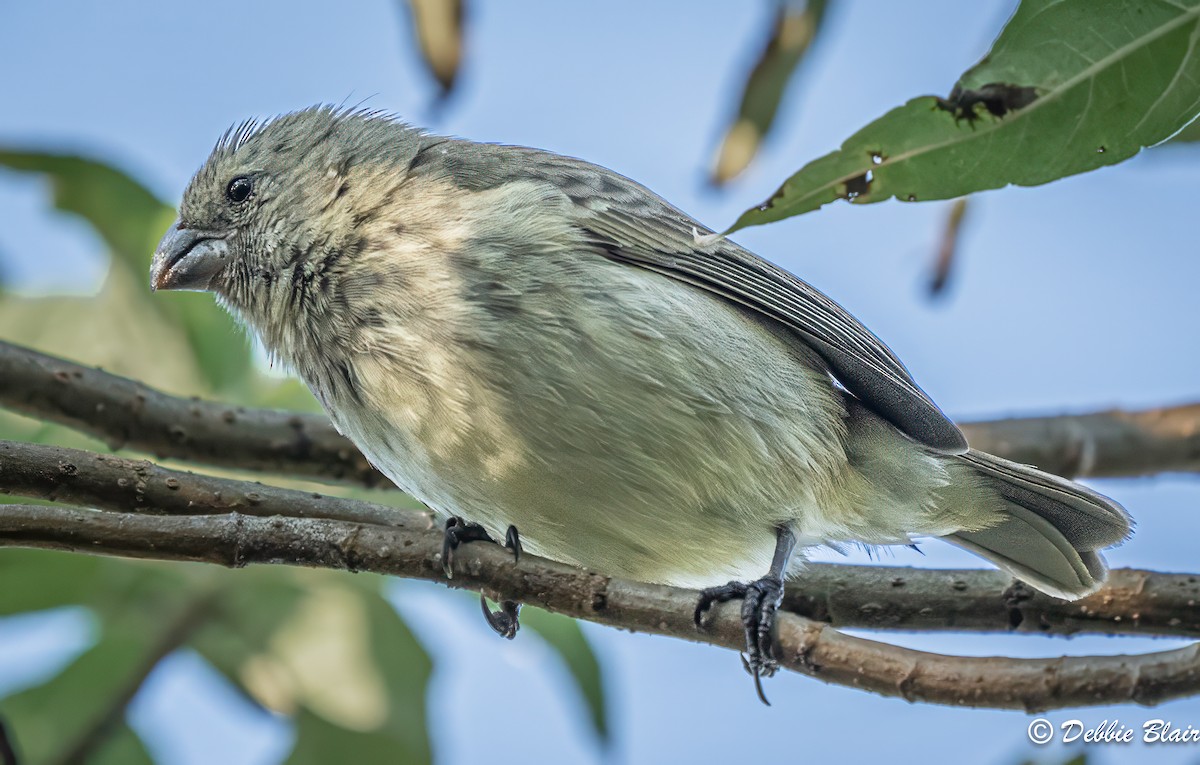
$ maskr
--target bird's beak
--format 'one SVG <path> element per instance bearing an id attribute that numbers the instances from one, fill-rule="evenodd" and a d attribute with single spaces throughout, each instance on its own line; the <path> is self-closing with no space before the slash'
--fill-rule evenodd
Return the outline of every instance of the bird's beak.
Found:
<path id="1" fill-rule="evenodd" d="M 167 231 L 157 248 L 152 261 L 150 277 L 151 290 L 209 290 L 214 277 L 226 264 L 229 258 L 228 231 L 208 231 L 181 227 L 177 220 Z"/>

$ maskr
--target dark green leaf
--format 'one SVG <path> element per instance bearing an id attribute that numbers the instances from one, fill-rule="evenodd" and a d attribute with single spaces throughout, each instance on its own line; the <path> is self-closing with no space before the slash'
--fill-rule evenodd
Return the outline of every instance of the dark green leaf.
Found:
<path id="1" fill-rule="evenodd" d="M 1171 139 L 1170 144 L 1181 143 L 1188 143 L 1200 141 L 1200 119 L 1197 119 L 1184 128 Z"/>
<path id="2" fill-rule="evenodd" d="M 253 582 L 245 582 L 221 600 L 215 620 L 197 635 L 192 646 L 251 700 L 296 720 L 298 738 L 288 763 L 329 762 L 329 752 L 341 751 L 333 760 L 360 763 L 429 762 L 430 752 L 425 713 L 425 697 L 432 663 L 394 609 L 380 596 L 381 577 L 365 575 L 351 578 L 326 572 L 300 572 L 284 569 L 254 569 Z"/>
<path id="3" fill-rule="evenodd" d="M 1200 0 L 1181 0 L 1177 3 L 1132 3 L 1121 0 L 1024 0 L 983 61 L 964 75 L 949 98 L 921 97 L 889 112 L 848 139 L 839 150 L 808 164 L 788 180 L 766 203 L 742 214 L 731 230 L 805 213 L 839 198 L 866 204 L 896 197 L 908 201 L 952 198 L 1009 184 L 1032 186 L 1119 162 L 1172 135 L 1200 112 L 1200 57 L 1195 38 L 1200 35 Z"/>
<path id="4" fill-rule="evenodd" d="M 270 640 L 288 620 L 304 596 L 306 588 L 287 571 L 269 568 L 258 568 L 243 572 L 239 586 L 230 589 L 215 607 L 212 619 L 197 632 L 190 645 L 252 703 L 260 703 L 254 692 L 246 690 L 245 682 L 259 679 L 248 673 L 256 660 L 270 654 Z M 289 699 L 281 707 L 288 706 Z"/>
<path id="5" fill-rule="evenodd" d="M 104 742 L 97 749 L 88 761 L 88 765 L 154 765 L 154 762 L 139 736 L 125 722 L 121 722 L 108 732 Z"/>
<path id="6" fill-rule="evenodd" d="M 297 717 L 297 743 L 286 765 L 340 761 L 366 764 L 426 763 L 432 760 L 426 722 L 425 698 L 432 667 L 428 656 L 391 605 L 380 595 L 381 577 L 363 577 L 371 581 L 370 588 L 333 588 L 317 590 L 317 598 L 296 621 L 293 635 L 297 641 L 312 641 L 327 650 L 335 634 L 347 643 L 337 655 L 326 654 L 325 666 L 308 667 L 309 681 L 298 684 L 307 691 L 301 696 L 302 708 Z M 299 669 L 293 658 L 309 653 L 300 645 L 283 640 L 282 653 L 292 655 L 291 669 Z M 328 625 L 329 616 L 356 622 L 351 624 Z M 322 637 L 314 628 L 318 623 L 332 628 Z"/>
<path id="7" fill-rule="evenodd" d="M 521 611 L 521 621 L 523 626 L 533 630 L 559 654 L 571 675 L 589 712 L 592 725 L 601 742 L 607 743 L 609 735 L 602 673 L 593 649 L 576 620 L 526 605 Z"/>
<path id="8" fill-rule="evenodd" d="M 0 551 L 0 607 L 0 616 L 44 610 L 87 603 L 96 585 L 97 571 L 105 561 L 101 558 L 61 552 L 9 548 Z"/>
<path id="9" fill-rule="evenodd" d="M 430 762 L 429 754 L 415 751 L 403 746 L 399 746 L 393 737 L 382 731 L 354 731 L 334 725 L 322 717 L 307 711 L 301 711 L 296 718 L 297 737 L 294 749 L 284 765 L 325 765 L 342 762 L 358 765 L 419 765 Z"/>

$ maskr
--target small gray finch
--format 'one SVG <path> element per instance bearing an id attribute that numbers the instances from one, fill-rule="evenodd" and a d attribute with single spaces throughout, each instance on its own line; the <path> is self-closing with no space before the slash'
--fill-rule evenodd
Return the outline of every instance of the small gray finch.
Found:
<path id="1" fill-rule="evenodd" d="M 742 598 L 748 665 L 756 680 L 774 671 L 771 627 L 796 550 L 824 544 L 896 545 L 931 536 L 968 549 L 1050 595 L 1074 600 L 1099 588 L 1107 571 L 1099 551 L 1127 537 L 1131 520 L 1118 504 L 1078 484 L 968 448 L 962 433 L 921 390 L 892 352 L 845 310 L 798 278 L 712 232 L 630 179 L 598 166 L 552 153 L 434 136 L 376 113 L 317 107 L 227 132 L 184 193 L 178 222 L 167 232 L 154 257 L 150 284 L 157 289 L 207 290 L 257 334 L 267 350 L 305 380 L 337 426 L 384 474 L 447 521 L 445 565 L 458 542 L 505 537 L 509 546 L 606 574 L 703 590 L 696 623 L 712 603 Z M 510 603 L 490 620 L 504 634 L 516 631 L 516 606 Z"/>

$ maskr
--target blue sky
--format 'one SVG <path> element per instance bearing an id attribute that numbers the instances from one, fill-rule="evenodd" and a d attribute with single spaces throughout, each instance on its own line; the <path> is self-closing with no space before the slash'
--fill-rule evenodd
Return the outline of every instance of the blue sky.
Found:
<path id="1" fill-rule="evenodd" d="M 455 98 L 436 110 L 403 13 L 386 0 L 339 5 L 313 2 L 71 3 L 52 1 L 0 4 L 0 71 L 4 71 L 0 145 L 81 151 L 117 163 L 173 203 L 224 128 L 249 116 L 266 116 L 320 102 L 364 102 L 444 133 L 547 148 L 599 162 L 639 180 L 713 227 L 723 227 L 805 162 L 830 150 L 867 121 L 916 94 L 947 94 L 958 74 L 980 57 L 1010 11 L 1011 2 L 850 0 L 834 7 L 827 32 L 784 102 L 778 133 L 748 175 L 723 193 L 705 187 L 703 174 L 767 18 L 767 3 L 475 2 L 469 19 L 468 56 Z M 1194 196 L 1200 153 L 1186 148 L 1152 151 L 1120 166 L 1032 189 L 1007 189 L 976 196 L 964 231 L 958 271 L 947 298 L 931 304 L 922 294 L 946 204 L 832 205 L 812 215 L 737 234 L 737 240 L 828 292 L 886 340 L 946 411 L 961 418 L 1173 403 L 1200 398 L 1200 364 L 1196 352 Z M 726 651 L 588 626 L 608 678 L 617 763 L 743 758 L 749 732 L 761 725 L 763 759 L 1011 762 L 1036 754 L 1065 756 L 1030 748 L 1023 713 L 919 707 L 786 674 L 770 682 L 771 710 L 760 707 L 735 655 Z M 394 599 L 436 658 L 441 658 L 430 694 L 431 716 L 470 721 L 479 734 L 471 739 L 435 737 L 440 763 L 503 761 L 507 752 L 536 761 L 601 762 L 553 655 L 527 633 L 510 644 L 487 633 L 473 602 L 434 586 L 398 582 Z M 287 749 L 287 730 L 253 715 L 195 659 L 184 653 L 157 671 L 133 707 L 131 720 L 165 762 L 267 765 Z M 105 271 L 104 250 L 84 226 L 47 211 L 46 187 L 27 177 L 0 173 L 0 273 L 8 287 L 31 293 L 92 291 Z M 1187 476 L 1095 483 L 1130 508 L 1138 522 L 1138 536 L 1110 556 L 1112 565 L 1196 571 L 1200 484 Z M 71 613 L 0 622 L 0 690 L 29 682 L 80 645 L 81 623 Z M 884 638 L 947 653 L 1040 655 L 1165 649 L 1166 641 L 898 635 Z M 1180 701 L 1154 712 L 1133 706 L 1052 713 L 1050 719 L 1141 721 L 1154 716 L 1200 725 L 1200 701 Z M 1089 749 L 1096 762 L 1195 762 L 1196 748 L 1150 749 L 1136 746 Z M 967 554 L 930 542 L 923 556 L 898 550 L 896 564 L 977 566 Z"/>

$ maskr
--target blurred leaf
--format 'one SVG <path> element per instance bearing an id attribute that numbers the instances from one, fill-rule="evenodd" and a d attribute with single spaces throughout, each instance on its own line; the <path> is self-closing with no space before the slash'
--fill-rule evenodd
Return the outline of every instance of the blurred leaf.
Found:
<path id="1" fill-rule="evenodd" d="M 107 732 L 104 741 L 88 759 L 88 765 L 156 765 L 139 736 L 124 722 L 120 722 Z"/>
<path id="2" fill-rule="evenodd" d="M 267 652 L 270 639 L 289 618 L 304 596 L 304 586 L 284 571 L 256 568 L 247 573 L 252 575 L 252 581 L 243 581 L 239 587 L 231 588 L 215 609 L 212 620 L 197 632 L 190 645 L 252 703 L 270 708 L 284 714 L 290 714 L 295 708 L 290 688 L 286 694 L 273 693 L 268 684 L 272 677 L 253 674 L 261 669 L 254 662 Z M 248 684 L 259 683 L 251 690 L 246 689 Z"/>
<path id="3" fill-rule="evenodd" d="M 609 740 L 609 730 L 606 712 L 605 692 L 601 670 L 593 649 L 576 620 L 526 605 L 521 612 L 522 625 L 536 632 L 560 655 L 572 677 L 589 712 L 592 725 L 601 742 L 607 744 Z"/>
<path id="4" fill-rule="evenodd" d="M 380 596 L 381 577 L 363 575 L 352 579 L 326 572 L 256 569 L 254 586 L 240 587 L 222 600 L 216 620 L 198 634 L 193 647 L 254 702 L 296 720 L 298 736 L 289 763 L 344 761 L 358 763 L 427 762 L 431 759 L 425 715 L 425 696 L 432 663 L 394 609 Z M 328 754 L 337 750 L 341 755 L 331 760 Z"/>
<path id="5" fill-rule="evenodd" d="M 930 297 L 938 297 L 942 295 L 950 281 L 959 249 L 961 227 L 967 211 L 969 197 L 962 197 L 952 203 L 943 230 L 935 260 L 932 277 L 929 286 Z"/>
<path id="6" fill-rule="evenodd" d="M 87 762 L 122 763 L 151 762 L 136 735 L 124 725 L 125 707 L 154 666 L 183 640 L 192 621 L 202 618 L 203 596 L 190 592 L 175 577 L 154 577 L 155 568 L 143 567 L 144 578 L 121 590 L 109 610 L 100 612 L 101 624 L 96 643 L 47 682 L 0 700 L 0 714 L 9 724 L 28 762 L 63 762 L 72 753 L 89 752 Z"/>
<path id="7" fill-rule="evenodd" d="M 114 255 L 122 259 L 131 269 L 143 274 L 148 273 L 151 257 L 158 240 L 174 218 L 174 209 L 158 199 L 142 185 L 117 169 L 94 160 L 76 156 L 44 153 L 0 150 L 0 165 L 11 169 L 44 175 L 51 183 L 55 205 L 58 209 L 78 215 L 91 224 L 105 241 Z"/>
<path id="8" fill-rule="evenodd" d="M 293 659 L 304 657 L 307 662 L 324 664 L 308 670 L 318 685 L 310 686 L 305 695 L 304 710 L 297 718 L 297 743 L 286 765 L 343 761 L 366 765 L 392 763 L 426 763 L 432 760 L 427 730 L 425 700 L 432 667 L 430 659 L 394 609 L 380 594 L 382 577 L 362 577 L 371 583 L 370 588 L 318 590 L 313 606 L 298 622 L 310 626 L 294 634 L 300 644 L 284 642 L 284 653 Z M 363 643 L 351 641 L 333 652 L 327 639 L 312 635 L 311 620 L 328 618 L 331 613 L 354 614 L 353 624 L 335 625 L 333 630 L 345 636 L 358 629 Z M 338 604 L 333 598 L 349 599 Z M 363 692 L 368 698 L 353 698 Z M 372 710 L 364 701 L 378 706 Z"/>
<path id="9" fill-rule="evenodd" d="M 805 3 L 780 1 L 766 45 L 745 84 L 736 119 L 726 134 L 718 151 L 711 177 L 713 184 L 724 184 L 744 171 L 756 154 L 763 139 L 770 131 L 787 85 L 819 32 L 828 6 L 828 0 L 810 0 Z"/>
<path id="10" fill-rule="evenodd" d="M 98 301 L 81 298 L 19 298 L 5 295 L 0 303 L 0 323 L 7 336 L 46 350 L 108 367 L 161 386 L 164 382 L 159 366 L 187 364 L 191 367 L 172 380 L 172 389 L 193 392 L 228 389 L 244 382 L 252 364 L 249 344 L 230 317 L 208 295 L 182 293 L 153 297 L 148 287 L 149 264 L 158 241 L 176 213 L 130 176 L 98 161 L 68 155 L 0 150 L 0 166 L 44 175 L 51 181 L 56 208 L 82 217 L 99 233 L 113 254 L 112 265 Z M 37 343 L 34 338 L 54 333 L 60 343 Z M 145 369 L 127 369 L 130 360 L 139 360 Z M 53 310 L 56 322 L 44 321 Z M 192 360 L 181 350 L 190 349 Z"/>
<path id="11" fill-rule="evenodd" d="M 93 729 L 108 712 L 129 678 L 137 672 L 147 650 L 148 622 L 139 622 L 139 630 L 106 630 L 100 641 L 48 682 L 0 701 L 0 713 L 13 731 L 26 760 L 37 763 L 56 762 L 69 749 L 77 745 L 85 731 Z M 121 723 L 124 714 L 118 715 L 116 722 Z"/>
<path id="12" fill-rule="evenodd" d="M 986 57 L 962 78 L 948 100 L 922 96 L 896 108 L 850 137 L 839 150 L 812 162 L 791 177 L 766 203 L 742 214 L 730 231 L 808 212 L 839 198 L 867 204 L 896 197 L 908 201 L 952 198 L 1009 184 L 1032 186 L 1119 162 L 1170 136 L 1200 112 L 1200 58 L 1194 41 L 1200 33 L 1200 0 L 1182 0 L 1178 3 L 1129 3 L 1122 0 L 1023 0 Z"/>
<path id="13" fill-rule="evenodd" d="M 296 719 L 297 737 L 294 749 L 284 765 L 327 765 L 331 763 L 346 762 L 358 765 L 415 765 L 432 761 L 428 753 L 422 754 L 397 745 L 397 741 L 383 731 L 357 732 L 336 726 L 318 715 L 303 710 Z"/>
<path id="14" fill-rule="evenodd" d="M 423 59 L 430 73 L 440 86 L 442 97 L 447 96 L 452 91 L 461 62 L 463 47 L 463 0 L 408 0 Z"/>
<path id="15" fill-rule="evenodd" d="M 0 590 L 0 617 L 82 604 L 88 601 L 97 581 L 97 570 L 101 567 L 102 558 L 62 552 L 12 548 L 0 550 L 0 582 L 4 583 Z"/>
<path id="16" fill-rule="evenodd" d="M 114 373 L 129 376 L 155 386 L 188 393 L 198 393 L 207 390 L 200 365 L 190 352 L 188 340 L 178 324 L 160 316 L 150 302 L 149 291 L 125 269 L 112 269 L 97 295 L 90 297 L 67 296 L 29 297 L 10 295 L 0 296 L 0 325 L 5 337 L 45 352 L 101 366 Z M 241 342 L 229 330 L 227 343 Z"/>

